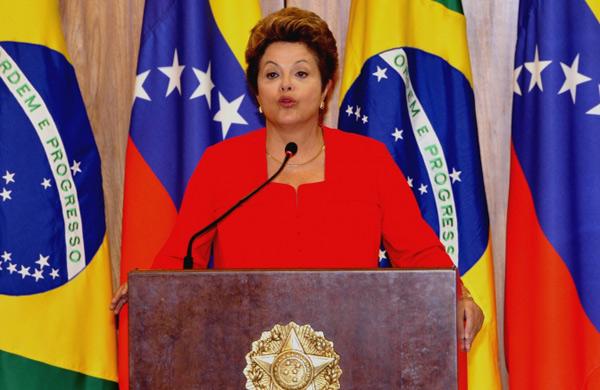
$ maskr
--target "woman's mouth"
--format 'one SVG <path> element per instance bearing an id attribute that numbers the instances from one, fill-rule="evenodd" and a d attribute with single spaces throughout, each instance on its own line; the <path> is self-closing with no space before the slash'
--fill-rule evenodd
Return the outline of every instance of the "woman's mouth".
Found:
<path id="1" fill-rule="evenodd" d="M 285 97 L 281 97 L 278 101 L 279 105 L 286 108 L 289 108 L 295 105 L 296 104 L 296 100 L 292 99 L 294 98 L 283 96 Z"/>

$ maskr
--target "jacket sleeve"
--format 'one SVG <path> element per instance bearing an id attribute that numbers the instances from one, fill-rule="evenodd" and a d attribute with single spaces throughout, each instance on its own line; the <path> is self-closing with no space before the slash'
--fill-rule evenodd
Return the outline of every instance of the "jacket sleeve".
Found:
<path id="1" fill-rule="evenodd" d="M 218 165 L 215 161 L 213 149 L 209 147 L 205 151 L 189 181 L 174 227 L 169 238 L 156 257 L 151 268 L 158 269 L 181 269 L 183 265 L 183 259 L 186 253 L 188 242 L 192 235 L 207 225 L 215 219 L 214 192 L 218 185 Z M 193 246 L 194 268 L 206 268 L 209 260 L 211 246 L 215 233 L 214 229 L 196 239 Z"/>
<path id="2" fill-rule="evenodd" d="M 378 153 L 378 177 L 379 199 L 382 210 L 382 226 L 383 244 L 394 267 L 415 268 L 453 268 L 453 263 L 435 233 L 422 217 L 417 203 L 404 176 L 387 150 L 381 143 Z"/>

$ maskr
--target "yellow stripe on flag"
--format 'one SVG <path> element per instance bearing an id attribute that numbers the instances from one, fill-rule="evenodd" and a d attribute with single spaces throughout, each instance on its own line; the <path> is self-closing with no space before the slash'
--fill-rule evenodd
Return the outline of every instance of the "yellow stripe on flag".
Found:
<path id="1" fill-rule="evenodd" d="M 472 86 L 472 81 L 464 16 L 448 9 L 441 4 L 431 0 L 353 0 L 350 12 L 350 20 L 360 21 L 349 29 L 346 46 L 344 71 L 340 96 L 344 96 L 358 75 L 363 64 L 367 59 L 377 54 L 392 48 L 403 47 L 411 47 L 419 49 L 440 57 L 463 74 Z M 369 14 L 368 18 L 360 16 Z"/>
<path id="2" fill-rule="evenodd" d="M 240 1 L 236 0 L 210 0 L 210 6 L 217 25 L 224 37 L 229 47 L 230 47 L 243 69 L 246 69 L 245 54 L 245 50 L 251 30 L 261 17 L 261 12 L 260 3 L 255 0 L 245 0 L 243 6 L 243 12 L 240 12 Z M 233 19 L 231 15 L 237 15 Z"/>
<path id="3" fill-rule="evenodd" d="M 0 41 L 11 41 L 29 43 L 42 45 L 48 47 L 61 53 L 71 62 L 66 50 L 66 46 L 60 22 L 59 2 L 55 0 L 1 0 L 10 4 L 3 4 L 0 8 Z"/>
<path id="4" fill-rule="evenodd" d="M 497 332 L 497 324 L 494 275 L 491 251 L 491 245 L 488 245 L 482 256 L 466 274 L 461 277 L 464 284 L 469 290 L 484 313 L 485 319 L 481 330 L 477 336 L 468 355 L 468 377 L 469 389 L 501 390 L 501 382 L 499 374 Z"/>
<path id="5" fill-rule="evenodd" d="M 600 0 L 586 0 L 586 2 L 591 9 L 594 14 L 600 23 Z"/>
<path id="6" fill-rule="evenodd" d="M 15 354 L 55 366 L 112 381 L 117 381 L 116 354 L 116 337 L 114 329 L 114 316 L 108 308 L 111 300 L 112 286 L 107 240 L 105 236 L 103 243 L 89 265 L 77 276 L 61 287 L 42 293 L 26 296 L 16 296 L 0 295 L 0 307 L 2 307 L 2 330 L 0 334 L 0 349 Z"/>

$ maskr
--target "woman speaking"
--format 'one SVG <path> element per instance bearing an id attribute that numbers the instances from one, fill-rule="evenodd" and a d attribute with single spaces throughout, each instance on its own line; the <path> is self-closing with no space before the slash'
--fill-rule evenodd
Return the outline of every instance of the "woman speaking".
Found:
<path id="1" fill-rule="evenodd" d="M 246 51 L 248 85 L 255 95 L 266 124 L 265 128 L 221 142 L 207 149 L 191 179 L 173 232 L 154 262 L 153 268 L 180 268 L 190 237 L 219 216 L 278 170 L 286 156 L 285 147 L 290 142 L 297 144 L 297 151 L 277 177 L 212 229 L 195 241 L 192 250 L 196 268 L 206 268 L 212 251 L 215 269 L 247 268 L 377 268 L 380 246 L 383 242 L 393 266 L 417 268 L 452 268 L 452 262 L 433 231 L 422 218 L 416 202 L 402 174 L 384 145 L 373 139 L 322 126 L 327 94 L 332 90 L 338 63 L 336 42 L 326 23 L 314 13 L 294 8 L 285 8 L 262 19 L 252 30 Z M 459 336 L 463 341 L 463 348 L 468 350 L 483 321 L 482 312 L 463 287 L 459 307 Z M 127 285 L 123 284 L 115 294 L 111 307 L 117 313 L 127 299 Z"/>

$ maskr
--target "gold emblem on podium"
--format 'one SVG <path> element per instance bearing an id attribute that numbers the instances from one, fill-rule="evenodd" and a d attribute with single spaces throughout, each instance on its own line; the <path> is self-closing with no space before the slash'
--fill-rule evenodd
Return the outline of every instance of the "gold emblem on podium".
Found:
<path id="1" fill-rule="evenodd" d="M 339 355 L 333 350 L 333 343 L 325 339 L 322 332 L 315 332 L 310 325 L 300 326 L 291 321 L 288 325 L 275 325 L 271 331 L 263 332 L 260 339 L 252 343 L 252 351 L 246 355 L 247 367 L 243 370 L 247 380 L 245 389 L 252 390 L 335 390 L 339 389 L 339 378 L 342 372 L 339 366 Z"/>

